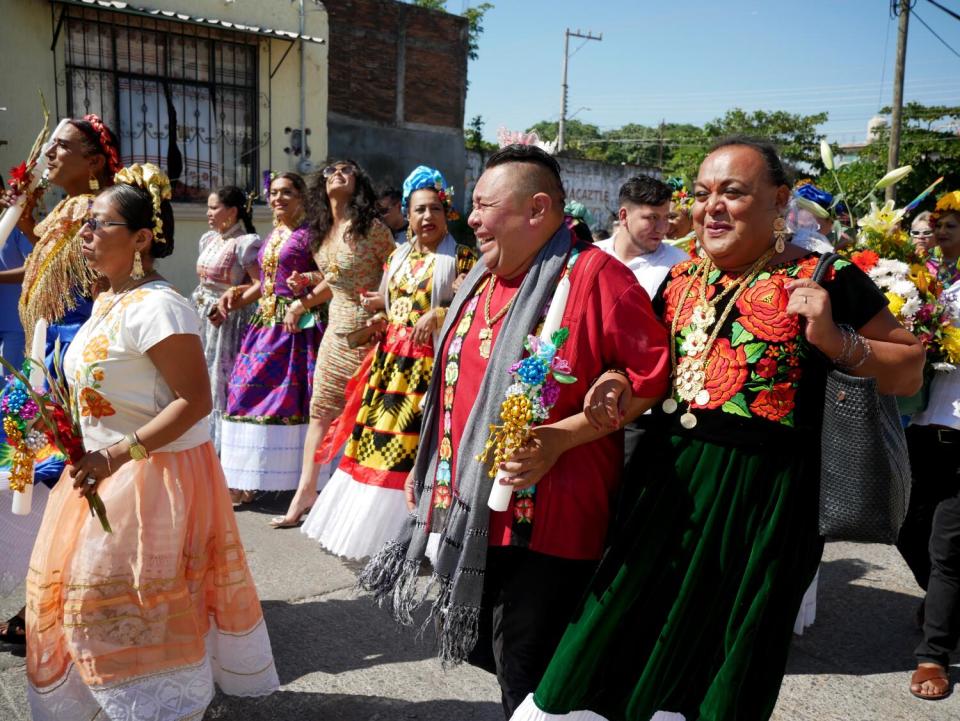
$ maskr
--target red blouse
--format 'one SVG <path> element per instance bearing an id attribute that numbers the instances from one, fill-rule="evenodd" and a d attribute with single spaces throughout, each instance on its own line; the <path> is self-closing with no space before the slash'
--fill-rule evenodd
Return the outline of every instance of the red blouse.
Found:
<path id="1" fill-rule="evenodd" d="M 667 390 L 669 362 L 666 330 L 655 315 L 648 296 L 625 265 L 603 251 L 590 247 L 583 249 L 571 273 L 571 291 L 562 322 L 571 334 L 557 355 L 569 361 L 576 383 L 564 386 L 548 420 L 553 423 L 582 411 L 583 398 L 594 381 L 607 369 L 616 368 L 627 371 L 636 397 L 660 397 Z M 623 433 L 617 432 L 565 452 L 537 486 L 530 550 L 571 559 L 600 559 L 603 549 L 611 513 L 611 503 L 619 484 L 623 460 Z M 479 332 L 484 326 L 482 297 L 470 329 L 463 340 L 458 378 L 452 412 L 452 486 L 456 494 L 457 447 L 488 364 L 479 354 Z M 518 512 L 515 495 L 507 512 L 491 512 L 490 545 L 497 546 L 512 545 L 514 517 Z M 517 292 L 523 277 L 497 281 L 490 304 L 492 316 Z M 519 360 L 523 349 L 507 349 L 496 346 L 502 320 L 493 326 L 493 352 L 515 352 Z M 449 334 L 436 367 L 444 369 L 453 332 Z"/>

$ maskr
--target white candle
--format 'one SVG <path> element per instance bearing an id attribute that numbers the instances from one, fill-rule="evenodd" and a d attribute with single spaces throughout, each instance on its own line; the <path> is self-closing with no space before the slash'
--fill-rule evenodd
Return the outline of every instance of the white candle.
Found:
<path id="1" fill-rule="evenodd" d="M 16 491 L 13 493 L 12 506 L 12 514 L 24 516 L 31 514 L 33 483 L 25 485 L 23 492 Z"/>
<path id="2" fill-rule="evenodd" d="M 6 208 L 0 216 L 0 249 L 1 251 L 13 230 L 21 218 L 26 203 L 27 197 L 25 193 L 12 205 Z"/>
<path id="3" fill-rule="evenodd" d="M 32 388 L 37 388 L 42 386 L 45 378 L 44 369 L 46 350 L 46 339 L 48 324 L 46 320 L 41 318 L 35 324 L 30 353 L 30 357 L 33 362 L 30 367 L 29 377 L 29 381 Z"/>

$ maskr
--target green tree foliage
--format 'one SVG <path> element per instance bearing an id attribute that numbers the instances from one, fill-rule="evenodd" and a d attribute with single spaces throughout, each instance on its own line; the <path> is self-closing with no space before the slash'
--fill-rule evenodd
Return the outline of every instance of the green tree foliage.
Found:
<path id="1" fill-rule="evenodd" d="M 945 178 L 935 193 L 960 188 L 960 106 L 925 106 L 918 103 L 909 103 L 904 106 L 899 165 L 913 165 L 913 172 L 894 187 L 898 205 L 907 204 L 941 175 Z M 838 168 L 837 173 L 848 197 L 855 202 L 869 195 L 875 182 L 886 173 L 890 133 L 888 126 L 880 126 L 870 143 L 861 150 L 855 160 Z M 825 174 L 822 183 L 832 192 L 836 191 L 836 184 Z M 919 209 L 931 210 L 935 200 L 929 198 Z M 877 197 L 882 203 L 882 191 Z M 891 108 L 886 108 L 881 112 L 888 113 Z"/>
<path id="2" fill-rule="evenodd" d="M 485 14 L 495 6 L 489 2 L 483 2 L 475 6 L 466 8 L 461 15 L 468 20 L 468 58 L 475 61 L 478 57 L 479 37 L 483 31 L 482 24 Z M 446 12 L 446 0 L 412 0 L 412 4 L 429 9 L 438 10 Z"/>
<path id="3" fill-rule="evenodd" d="M 475 151 L 483 154 L 497 150 L 497 145 L 483 140 L 483 133 L 484 121 L 481 115 L 477 115 L 473 117 L 465 130 L 465 148 L 469 151 Z"/>

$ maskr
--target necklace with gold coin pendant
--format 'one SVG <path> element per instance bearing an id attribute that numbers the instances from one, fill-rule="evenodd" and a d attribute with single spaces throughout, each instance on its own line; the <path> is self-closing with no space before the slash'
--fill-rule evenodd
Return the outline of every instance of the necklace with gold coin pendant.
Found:
<path id="1" fill-rule="evenodd" d="M 496 276 L 491 274 L 491 279 L 488 286 L 486 296 L 483 307 L 483 316 L 485 327 L 480 330 L 478 336 L 480 341 L 479 348 L 479 353 L 482 358 L 487 359 L 491 356 L 493 333 L 492 327 L 504 317 L 512 305 L 519 291 L 515 292 L 508 302 L 492 317 L 490 315 L 490 308 L 493 291 L 496 283 Z"/>

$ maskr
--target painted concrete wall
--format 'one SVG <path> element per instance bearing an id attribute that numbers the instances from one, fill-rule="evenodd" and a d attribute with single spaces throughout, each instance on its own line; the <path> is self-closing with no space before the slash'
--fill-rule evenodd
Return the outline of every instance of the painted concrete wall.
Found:
<path id="1" fill-rule="evenodd" d="M 558 159 L 561 166 L 562 176 L 568 201 L 579 201 L 588 208 L 595 218 L 595 223 L 591 226 L 592 230 L 603 228 L 610 229 L 619 208 L 618 197 L 620 187 L 628 179 L 637 175 L 648 175 L 660 178 L 660 173 L 656 170 L 633 165 L 613 165 L 594 161 L 560 157 Z M 481 174 L 484 161 L 480 154 L 472 151 L 467 153 L 467 166 L 464 187 L 464 198 L 468 199 L 472 194 L 474 186 Z"/>
<path id="2" fill-rule="evenodd" d="M 463 132 L 459 130 L 450 131 L 433 127 L 397 127 L 385 126 L 331 113 L 328 119 L 329 144 L 333 156 L 356 159 L 371 176 L 376 187 L 391 185 L 399 188 L 406 176 L 417 166 L 423 164 L 438 168 L 454 187 L 454 203 L 457 208 L 463 209 L 462 185 L 458 181 L 466 171 L 466 161 Z"/>
<path id="3" fill-rule="evenodd" d="M 4 55 L 4 72 L 0 74 L 0 106 L 8 109 L 0 114 L 0 153 L 0 167 L 4 171 L 23 160 L 43 122 L 36 89 L 43 91 L 52 115 L 51 126 L 67 111 L 62 35 L 55 54 L 50 49 L 54 25 L 49 2 L 38 0 L 3 0 L 4 22 L 0 42 Z M 259 85 L 258 120 L 260 137 L 259 168 L 297 171 L 300 158 L 284 152 L 290 141 L 284 129 L 300 127 L 299 85 L 300 75 L 299 42 L 280 64 L 281 59 L 291 42 L 259 36 Z M 265 0 L 225 3 L 221 0 L 132 0 L 131 5 L 290 31 L 299 30 L 298 3 L 285 0 Z M 327 44 L 303 43 L 305 66 L 305 127 L 309 128 L 308 144 L 312 160 L 323 159 L 328 153 L 326 124 L 328 87 Z M 160 271 L 186 294 L 196 285 L 197 239 L 207 230 L 203 204 L 176 203 L 174 207 L 176 226 L 176 253 L 159 263 Z M 329 40 L 328 18 L 322 3 L 306 0 L 305 34 Z M 265 207 L 255 210 L 255 221 L 262 234 L 271 228 L 269 211 Z M 46 206 L 51 209 L 62 196 L 53 189 L 46 196 Z M 58 16 L 63 7 L 52 6 Z M 55 85 L 55 67 L 60 86 Z"/>

